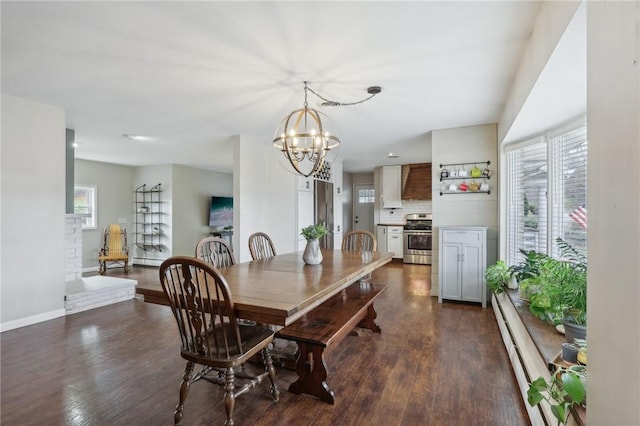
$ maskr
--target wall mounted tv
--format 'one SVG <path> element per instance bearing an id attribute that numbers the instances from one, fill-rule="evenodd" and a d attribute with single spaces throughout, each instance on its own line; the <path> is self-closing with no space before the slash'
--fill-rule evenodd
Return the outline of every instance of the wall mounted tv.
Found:
<path id="1" fill-rule="evenodd" d="M 233 197 L 226 197 L 212 196 L 211 200 L 209 216 L 209 226 L 221 229 L 233 226 Z"/>

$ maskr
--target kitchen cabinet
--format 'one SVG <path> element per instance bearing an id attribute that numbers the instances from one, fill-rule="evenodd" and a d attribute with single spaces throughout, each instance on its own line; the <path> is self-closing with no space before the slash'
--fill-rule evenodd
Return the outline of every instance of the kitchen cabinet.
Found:
<path id="1" fill-rule="evenodd" d="M 486 266 L 486 227 L 461 227 L 439 227 L 439 303 L 444 299 L 481 303 L 482 307 L 486 307 L 486 287 L 484 278 Z"/>
<path id="2" fill-rule="evenodd" d="M 387 252 L 394 252 L 393 258 L 403 259 L 403 226 L 387 226 Z"/>
<path id="3" fill-rule="evenodd" d="M 383 253 L 388 252 L 387 245 L 387 226 L 383 225 L 378 225 L 377 228 L 377 248 L 378 252 Z"/>
<path id="4" fill-rule="evenodd" d="M 381 204 L 382 208 L 402 208 L 401 193 L 402 174 L 401 165 L 396 166 L 382 166 L 381 183 Z"/>

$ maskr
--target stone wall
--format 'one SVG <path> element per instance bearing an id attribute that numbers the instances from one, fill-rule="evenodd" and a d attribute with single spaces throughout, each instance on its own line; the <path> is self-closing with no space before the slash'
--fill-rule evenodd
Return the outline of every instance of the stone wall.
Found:
<path id="1" fill-rule="evenodd" d="M 64 239 L 65 257 L 65 282 L 76 280 L 81 278 L 82 274 L 82 219 L 80 216 L 72 214 L 67 214 L 65 218 L 65 235 Z"/>

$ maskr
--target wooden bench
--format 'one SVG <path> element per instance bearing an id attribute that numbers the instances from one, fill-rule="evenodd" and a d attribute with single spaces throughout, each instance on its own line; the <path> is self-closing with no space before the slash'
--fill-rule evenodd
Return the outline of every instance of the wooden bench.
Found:
<path id="1" fill-rule="evenodd" d="M 291 324 L 278 331 L 276 337 L 297 342 L 298 346 L 298 355 L 295 368 L 298 375 L 298 380 L 290 385 L 289 391 L 297 394 L 302 393 L 313 395 L 330 404 L 335 404 L 335 395 L 326 382 L 327 372 L 324 356 L 357 326 L 380 334 L 381 330 L 375 322 L 376 314 L 373 304 L 374 300 L 386 287 L 364 282 L 356 282 L 309 312 Z"/>

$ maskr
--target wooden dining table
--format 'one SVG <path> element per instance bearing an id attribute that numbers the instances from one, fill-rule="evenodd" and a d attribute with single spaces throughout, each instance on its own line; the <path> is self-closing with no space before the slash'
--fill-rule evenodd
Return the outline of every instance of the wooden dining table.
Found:
<path id="1" fill-rule="evenodd" d="M 392 253 L 363 252 L 332 250 L 325 250 L 323 254 L 323 262 L 318 265 L 306 265 L 302 260 L 302 252 L 297 252 L 279 255 L 263 260 L 238 264 L 224 269 L 222 272 L 231 289 L 236 311 L 239 317 L 265 323 L 285 326 L 348 286 L 391 260 Z"/>
<path id="2" fill-rule="evenodd" d="M 277 255 L 267 259 L 241 263 L 220 269 L 230 288 L 235 310 L 238 317 L 263 323 L 286 326 L 353 283 L 391 261 L 393 253 L 364 252 L 333 250 L 323 250 L 323 262 L 317 265 L 306 265 L 302 259 L 302 252 L 295 252 Z M 138 289 L 138 293 L 143 294 L 146 302 L 168 304 L 160 286 L 156 289 Z"/>

